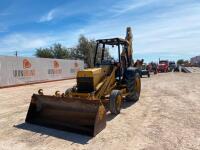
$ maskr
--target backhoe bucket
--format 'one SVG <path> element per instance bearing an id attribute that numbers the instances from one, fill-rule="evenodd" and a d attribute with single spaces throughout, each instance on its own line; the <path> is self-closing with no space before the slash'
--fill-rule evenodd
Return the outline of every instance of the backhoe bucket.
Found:
<path id="1" fill-rule="evenodd" d="M 106 111 L 104 107 L 101 103 L 100 100 L 89 100 L 81 98 L 71 97 L 61 97 L 41 95 L 33 94 L 32 98 L 26 118 L 26 122 L 39 125 L 53 128 L 66 131 L 70 131 L 78 133 L 85 134 L 92 136 L 94 136 L 104 129 L 106 125 Z"/>

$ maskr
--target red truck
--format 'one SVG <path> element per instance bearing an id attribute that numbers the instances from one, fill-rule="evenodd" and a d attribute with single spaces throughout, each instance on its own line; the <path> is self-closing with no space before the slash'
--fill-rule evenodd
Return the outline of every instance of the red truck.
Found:
<path id="1" fill-rule="evenodd" d="M 169 61 L 167 60 L 159 60 L 158 69 L 157 67 L 158 72 L 168 72 L 169 66 Z"/>

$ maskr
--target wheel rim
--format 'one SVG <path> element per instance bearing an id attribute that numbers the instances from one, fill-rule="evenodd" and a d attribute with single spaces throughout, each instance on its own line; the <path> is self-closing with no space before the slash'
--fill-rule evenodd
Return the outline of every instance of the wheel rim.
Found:
<path id="1" fill-rule="evenodd" d="M 140 78 L 137 77 L 136 79 L 135 86 L 137 88 L 135 88 L 138 95 L 140 93 L 141 87 L 141 83 Z"/>

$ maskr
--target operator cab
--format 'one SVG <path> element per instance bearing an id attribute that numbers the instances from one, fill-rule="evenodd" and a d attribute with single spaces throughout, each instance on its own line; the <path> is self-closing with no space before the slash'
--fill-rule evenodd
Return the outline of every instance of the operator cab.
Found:
<path id="1" fill-rule="evenodd" d="M 98 67 L 100 66 L 104 68 L 107 66 L 108 67 L 112 67 L 117 66 L 118 68 L 116 72 L 116 78 L 118 78 L 118 80 L 121 80 L 123 73 L 128 66 L 130 66 L 131 62 L 129 62 L 128 55 L 128 46 L 129 44 L 127 40 L 119 38 L 114 38 L 110 39 L 100 39 L 95 42 L 97 42 L 94 61 L 94 66 Z"/>

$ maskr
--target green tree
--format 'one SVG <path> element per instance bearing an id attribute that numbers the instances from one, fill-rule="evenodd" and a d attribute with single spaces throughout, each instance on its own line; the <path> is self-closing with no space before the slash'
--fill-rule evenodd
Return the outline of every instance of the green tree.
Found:
<path id="1" fill-rule="evenodd" d="M 179 59 L 178 61 L 177 59 L 177 64 L 179 65 L 184 64 L 184 60 L 183 59 Z"/>
<path id="2" fill-rule="evenodd" d="M 66 48 L 61 45 L 62 44 L 56 43 L 54 45 L 49 48 L 40 48 L 36 49 L 36 53 L 34 54 L 38 57 L 43 58 L 50 58 L 65 59 L 70 58 L 70 51 Z"/>
<path id="3" fill-rule="evenodd" d="M 82 51 L 81 51 L 75 47 L 73 48 L 69 48 L 70 53 L 70 57 L 73 59 L 79 59 L 84 60 L 84 55 L 82 53 Z"/>
<path id="4" fill-rule="evenodd" d="M 47 48 L 38 48 L 37 50 L 36 48 L 36 53 L 34 54 L 38 57 L 43 58 L 54 58 L 52 51 L 51 51 Z"/>
<path id="5" fill-rule="evenodd" d="M 95 52 L 96 44 L 95 40 L 88 40 L 85 36 L 81 35 L 80 36 L 78 42 L 78 44 L 76 48 L 76 54 L 79 54 L 76 56 L 81 57 L 78 59 L 83 59 L 84 61 L 88 66 L 88 67 L 92 67 L 93 65 L 93 61 Z"/>
<path id="6" fill-rule="evenodd" d="M 75 49 L 72 53 L 73 58 L 77 58 L 85 60 L 84 61 L 88 66 L 89 67 L 93 67 L 94 65 L 94 59 L 96 47 L 96 41 L 94 39 L 90 40 L 85 37 L 84 35 L 80 35 L 78 42 L 78 44 Z M 104 57 L 111 58 L 109 52 L 107 48 L 106 48 L 104 53 Z M 100 48 L 101 50 L 100 46 L 97 54 L 97 58 L 95 59 L 101 58 L 101 52 Z"/>
<path id="7" fill-rule="evenodd" d="M 54 58 L 61 59 L 65 59 L 70 58 L 70 53 L 67 48 L 63 47 L 62 45 L 58 43 L 59 44 L 55 44 L 51 47 L 50 48 L 51 52 L 52 51 Z"/>

